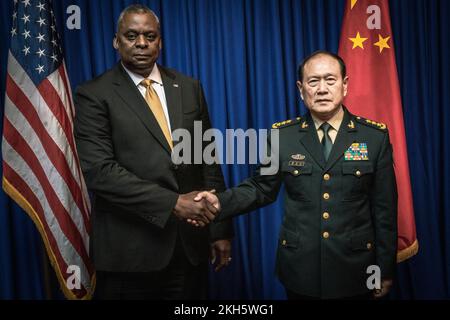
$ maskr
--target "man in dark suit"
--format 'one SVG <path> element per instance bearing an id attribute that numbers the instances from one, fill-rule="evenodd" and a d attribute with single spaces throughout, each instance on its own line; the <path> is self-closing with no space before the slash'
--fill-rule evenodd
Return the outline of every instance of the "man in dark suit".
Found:
<path id="1" fill-rule="evenodd" d="M 261 175 L 258 171 L 255 176 L 217 196 L 206 192 L 200 193 L 196 200 L 205 198 L 222 211 L 217 218 L 224 219 L 267 205 L 276 200 L 281 184 L 285 183 L 285 213 L 279 237 L 276 272 L 286 289 L 288 299 L 341 298 L 364 299 L 383 296 L 389 291 L 395 271 L 397 244 L 397 192 L 393 167 L 392 150 L 387 129 L 385 125 L 353 115 L 341 104 L 347 92 L 348 79 L 344 62 L 339 56 L 321 50 L 306 58 L 299 68 L 298 86 L 302 98 L 310 112 L 304 116 L 274 124 L 273 128 L 279 129 L 279 141 L 271 141 L 272 151 L 276 150 L 274 143 L 279 145 L 279 171 L 273 175 Z M 381 287 L 372 292 L 366 282 L 373 272 L 369 266 L 379 266 Z"/>
<path id="2" fill-rule="evenodd" d="M 219 165 L 176 165 L 171 161 L 172 131 L 181 128 L 193 133 L 194 121 L 202 121 L 202 126 L 205 131 L 211 126 L 202 87 L 198 81 L 155 64 L 162 46 L 159 19 L 150 9 L 141 5 L 132 5 L 123 11 L 118 20 L 118 29 L 113 44 L 122 59 L 116 66 L 99 77 L 80 86 L 77 91 L 75 101 L 76 108 L 75 135 L 82 168 L 88 188 L 92 194 L 92 240 L 91 251 L 97 272 L 97 283 L 96 296 L 101 299 L 181 299 L 206 298 L 208 257 L 211 252 L 217 262 L 216 271 L 230 262 L 230 241 L 233 231 L 230 222 L 212 223 L 206 228 L 197 228 L 185 223 L 184 218 L 195 218 L 205 225 L 214 219 L 217 210 L 206 202 L 194 202 L 195 190 L 224 190 L 223 176 Z"/>

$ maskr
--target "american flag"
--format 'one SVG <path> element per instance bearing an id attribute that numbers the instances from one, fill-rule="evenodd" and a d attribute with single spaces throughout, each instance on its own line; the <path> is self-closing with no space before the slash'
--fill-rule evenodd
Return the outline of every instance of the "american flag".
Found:
<path id="1" fill-rule="evenodd" d="M 3 163 L 3 190 L 26 211 L 36 225 L 45 244 L 48 255 L 65 296 L 70 299 L 89 299 L 95 283 L 95 273 L 89 257 L 90 215 L 90 207 L 89 198 L 80 167 L 73 134 L 74 109 L 71 91 L 58 35 L 51 1 L 23 0 L 14 0 L 14 8 L 12 17 L 11 44 L 8 57 L 2 149 Z"/>

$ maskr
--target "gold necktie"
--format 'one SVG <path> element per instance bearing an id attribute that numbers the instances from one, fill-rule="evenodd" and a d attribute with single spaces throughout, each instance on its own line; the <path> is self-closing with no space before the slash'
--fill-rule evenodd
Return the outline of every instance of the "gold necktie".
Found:
<path id="1" fill-rule="evenodd" d="M 156 119 L 169 145 L 172 150 L 173 146 L 173 141 L 172 141 L 167 122 L 163 109 L 161 102 L 155 90 L 152 86 L 152 80 L 146 79 L 141 82 L 141 84 L 146 87 L 145 99 Z"/>

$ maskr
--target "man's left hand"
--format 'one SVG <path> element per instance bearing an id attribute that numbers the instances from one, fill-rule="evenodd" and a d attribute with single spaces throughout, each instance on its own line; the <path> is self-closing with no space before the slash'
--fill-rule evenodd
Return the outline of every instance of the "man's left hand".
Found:
<path id="1" fill-rule="evenodd" d="M 231 240 L 225 239 L 221 239 L 223 240 L 217 240 L 211 244 L 211 262 L 212 264 L 216 263 L 215 270 L 216 272 L 228 265 L 231 261 Z"/>

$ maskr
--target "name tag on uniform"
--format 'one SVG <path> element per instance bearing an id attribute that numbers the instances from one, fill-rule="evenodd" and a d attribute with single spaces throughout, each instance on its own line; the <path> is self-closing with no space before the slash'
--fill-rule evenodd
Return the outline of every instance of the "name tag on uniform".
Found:
<path id="1" fill-rule="evenodd" d="M 305 166 L 305 161 L 296 161 L 292 160 L 290 161 L 289 161 L 288 165 L 290 166 L 297 167 L 301 167 Z"/>
<path id="2" fill-rule="evenodd" d="M 369 160 L 368 155 L 367 143 L 354 143 L 345 151 L 344 155 L 344 159 L 348 161 L 359 160 Z"/>

